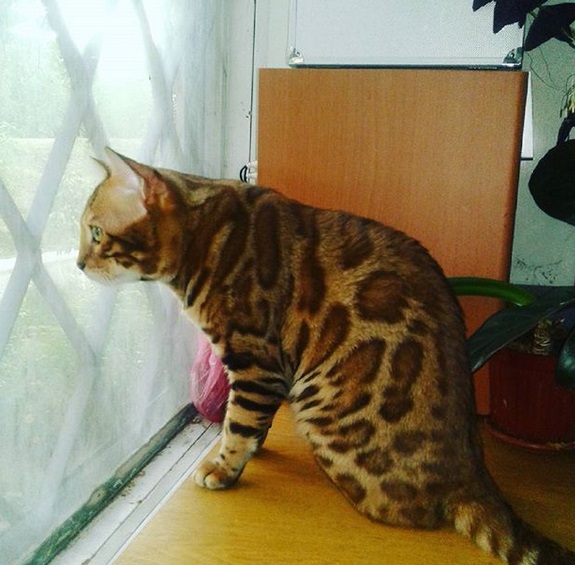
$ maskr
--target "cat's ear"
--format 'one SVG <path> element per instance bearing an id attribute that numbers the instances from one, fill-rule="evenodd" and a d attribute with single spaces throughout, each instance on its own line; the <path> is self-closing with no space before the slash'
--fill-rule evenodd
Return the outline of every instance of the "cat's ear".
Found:
<path id="1" fill-rule="evenodd" d="M 102 167 L 106 172 L 107 176 L 110 176 L 110 170 L 106 163 L 103 161 L 97 158 L 92 156 L 92 159 Z"/>
<path id="2" fill-rule="evenodd" d="M 159 205 L 162 209 L 172 208 L 172 204 L 169 191 L 164 181 L 157 171 L 153 168 L 117 153 L 108 147 L 105 148 L 110 176 L 117 177 L 126 190 L 132 190 L 138 193 L 141 197 L 143 205 L 149 210 Z"/>
<path id="3" fill-rule="evenodd" d="M 119 182 L 118 184 L 126 189 L 142 192 L 143 178 L 131 164 L 135 162 L 114 151 L 111 148 L 105 147 L 106 162 L 104 165 L 111 177 L 115 177 Z"/>

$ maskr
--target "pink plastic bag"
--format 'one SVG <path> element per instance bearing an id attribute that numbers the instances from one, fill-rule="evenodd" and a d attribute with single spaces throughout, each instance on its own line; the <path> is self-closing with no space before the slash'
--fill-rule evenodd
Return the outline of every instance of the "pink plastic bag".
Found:
<path id="1" fill-rule="evenodd" d="M 230 387 L 224 367 L 219 358 L 214 352 L 209 341 L 204 335 L 199 335 L 198 349 L 196 358 L 191 369 L 191 401 L 201 416 L 212 422 L 219 422 L 223 421 Z"/>

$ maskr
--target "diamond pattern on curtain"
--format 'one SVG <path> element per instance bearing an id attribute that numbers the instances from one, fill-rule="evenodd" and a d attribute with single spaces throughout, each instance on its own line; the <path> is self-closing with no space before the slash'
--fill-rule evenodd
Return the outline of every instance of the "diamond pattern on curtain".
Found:
<path id="1" fill-rule="evenodd" d="M 181 314 L 181 309 L 169 292 L 154 284 L 138 284 L 121 288 L 101 288 L 88 281 L 74 266 L 78 220 L 89 193 L 102 176 L 90 155 L 102 156 L 105 144 L 141 160 L 212 176 L 221 174 L 222 152 L 221 128 L 224 72 L 223 41 L 223 3 L 204 0 L 94 0 L 88 3 L 75 0 L 0 0 L 0 283 L 0 449 L 3 461 L 0 471 L 0 560 L 4 563 L 25 563 L 48 536 L 91 498 L 91 494 L 188 403 L 188 371 L 195 352 L 195 331 Z"/>

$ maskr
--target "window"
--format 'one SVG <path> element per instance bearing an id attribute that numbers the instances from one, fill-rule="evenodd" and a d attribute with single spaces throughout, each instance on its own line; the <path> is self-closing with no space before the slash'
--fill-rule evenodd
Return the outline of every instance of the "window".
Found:
<path id="1" fill-rule="evenodd" d="M 105 289 L 91 282 L 75 268 L 79 218 L 88 196 L 103 174 L 90 155 L 100 156 L 105 145 L 142 161 L 218 177 L 235 164 L 228 150 L 231 141 L 223 133 L 232 73 L 227 72 L 229 50 L 226 41 L 232 12 L 251 3 L 202 0 L 91 0 L 0 0 L 0 278 L 0 454 L 0 554 L 4 563 L 24 563 L 32 558 L 48 559 L 57 541 L 42 544 L 81 508 L 95 508 L 94 490 L 114 480 L 120 467 L 174 417 L 185 418 L 188 401 L 187 375 L 195 352 L 195 330 L 183 316 L 180 307 L 167 289 L 155 284 L 137 284 Z"/>

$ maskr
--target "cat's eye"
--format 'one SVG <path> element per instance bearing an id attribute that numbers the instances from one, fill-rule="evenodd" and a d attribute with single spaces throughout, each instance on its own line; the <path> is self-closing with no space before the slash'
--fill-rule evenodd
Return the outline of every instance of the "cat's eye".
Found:
<path id="1" fill-rule="evenodd" d="M 103 231 L 100 227 L 96 226 L 90 226 L 91 235 L 92 239 L 92 242 L 95 243 L 99 244 L 100 243 L 102 239 Z"/>

